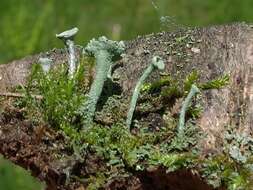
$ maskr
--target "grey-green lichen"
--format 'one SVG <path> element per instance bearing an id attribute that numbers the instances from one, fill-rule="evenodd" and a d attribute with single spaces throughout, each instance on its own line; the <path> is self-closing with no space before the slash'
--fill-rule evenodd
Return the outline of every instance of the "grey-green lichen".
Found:
<path id="1" fill-rule="evenodd" d="M 133 115 L 136 105 L 141 88 L 143 84 L 146 79 L 152 72 L 155 69 L 163 70 L 165 67 L 163 60 L 158 56 L 154 56 L 152 59 L 151 63 L 144 72 L 139 80 L 136 85 L 133 93 L 131 101 L 129 110 L 127 116 L 126 124 L 128 128 L 130 128 L 132 121 Z"/>
<path id="2" fill-rule="evenodd" d="M 38 61 L 39 63 L 42 67 L 43 71 L 46 73 L 48 73 L 53 63 L 52 59 L 50 59 L 46 57 L 44 58 L 45 57 L 41 57 L 41 59 L 40 57 Z"/>
<path id="3" fill-rule="evenodd" d="M 123 42 L 118 42 L 109 40 L 105 37 L 101 37 L 97 39 L 99 40 L 93 39 L 91 40 L 84 50 L 85 52 L 86 53 L 94 55 L 96 59 L 96 73 L 95 78 L 92 84 L 88 95 L 87 100 L 81 107 L 80 110 L 82 114 L 83 118 L 84 125 L 89 125 L 92 121 L 95 114 L 96 106 L 103 89 L 104 83 L 106 80 L 112 64 L 113 64 L 112 58 L 116 56 L 120 56 L 123 52 L 125 50 L 125 46 Z"/>
<path id="4" fill-rule="evenodd" d="M 190 104 L 193 97 L 199 92 L 200 92 L 197 86 L 193 84 L 192 83 L 191 89 L 189 93 L 183 103 L 183 105 L 181 109 L 180 114 L 179 122 L 177 130 L 178 130 L 178 134 L 179 136 L 183 134 L 184 133 L 185 121 L 185 115 L 188 108 Z"/>
<path id="5" fill-rule="evenodd" d="M 69 69 L 68 67 L 69 77 L 72 78 L 73 78 L 75 72 L 77 67 L 77 60 L 75 54 L 75 49 L 74 38 L 77 33 L 79 30 L 78 28 L 74 28 L 63 32 L 59 34 L 56 34 L 56 37 L 62 40 L 63 40 L 64 43 L 68 50 L 69 57 L 68 58 L 68 63 Z"/>

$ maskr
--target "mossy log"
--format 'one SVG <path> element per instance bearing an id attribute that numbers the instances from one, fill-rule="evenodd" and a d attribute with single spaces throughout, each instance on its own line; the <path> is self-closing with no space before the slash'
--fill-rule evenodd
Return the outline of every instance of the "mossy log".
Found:
<path id="1" fill-rule="evenodd" d="M 206 82 L 228 73 L 230 80 L 229 85 L 221 89 L 215 89 L 206 91 L 202 93 L 202 105 L 204 110 L 197 122 L 207 136 L 200 144 L 207 153 L 218 152 L 222 150 L 222 135 L 224 132 L 224 126 L 237 126 L 238 131 L 243 131 L 251 135 L 253 128 L 253 29 L 250 25 L 238 23 L 229 25 L 207 27 L 205 28 L 185 29 L 171 33 L 165 32 L 138 37 L 137 39 L 126 42 L 127 47 L 122 59 L 114 65 L 112 77 L 118 78 L 119 87 L 125 99 L 129 102 L 136 84 L 142 73 L 148 65 L 152 57 L 156 55 L 162 57 L 165 63 L 165 72 L 178 80 L 183 79 L 190 73 L 197 70 L 200 77 L 200 82 Z M 9 125 L 16 129 L 8 129 L 0 124 L 0 141 L 4 146 L 0 147 L 1 154 L 26 168 L 32 170 L 33 174 L 48 184 L 48 189 L 65 189 L 63 172 L 64 168 L 55 164 L 55 160 L 47 159 L 46 155 L 50 154 L 50 151 L 58 151 L 46 147 L 42 156 L 42 150 L 39 150 L 33 138 L 28 138 L 25 134 L 31 131 L 19 131 L 22 135 L 18 139 L 14 138 L 14 133 L 18 133 L 17 126 Z M 40 57 L 45 56 L 51 58 L 57 63 L 66 62 L 67 58 L 64 51 L 56 50 L 48 53 L 32 56 L 3 65 L 0 65 L 0 92 L 4 92 L 8 89 L 21 84 L 24 86 L 32 64 L 36 62 Z M 171 183 L 177 184 L 181 179 L 181 184 L 171 187 L 175 189 L 185 189 L 190 190 L 194 183 L 194 189 L 212 189 L 197 179 L 190 177 L 193 181 L 187 182 L 186 174 L 183 172 L 176 174 L 172 174 L 162 177 L 167 179 L 171 177 Z M 143 184 L 146 179 L 158 178 L 156 177 L 162 173 L 155 173 L 152 177 L 152 171 L 147 174 L 137 174 L 135 178 L 123 183 L 130 189 L 151 189 Z M 29 158 L 24 158 L 20 156 L 25 149 L 26 144 L 22 143 L 22 136 L 26 139 L 23 141 L 32 146 L 31 150 L 36 153 L 31 154 Z M 147 115 L 149 121 L 155 120 L 155 124 L 159 124 L 163 125 L 163 117 L 154 113 Z M 149 78 L 150 82 L 159 79 L 161 75 L 158 71 L 152 74 Z M 172 112 L 175 107 L 178 107 L 176 102 L 168 110 Z M 108 189 L 115 189 L 115 182 L 112 182 Z M 182 175 L 185 179 L 185 181 L 188 185 L 182 186 Z M 74 189 L 79 187 L 76 184 L 67 188 Z M 73 168 L 87 166 L 81 166 L 76 163 Z M 36 134 L 41 136 L 41 131 L 37 131 Z M 100 167 L 98 162 L 95 167 Z M 41 129 L 44 133 L 48 131 Z M 126 109 L 123 105 L 121 109 Z M 23 125 L 30 125 L 26 123 Z M 70 163 L 71 159 L 67 161 Z"/>

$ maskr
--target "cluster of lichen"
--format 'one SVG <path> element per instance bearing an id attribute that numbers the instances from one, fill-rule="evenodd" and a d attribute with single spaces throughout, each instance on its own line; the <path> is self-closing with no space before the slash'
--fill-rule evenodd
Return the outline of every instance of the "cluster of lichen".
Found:
<path id="1" fill-rule="evenodd" d="M 230 190 L 241 189 L 246 189 L 251 186 L 250 181 L 252 174 L 252 155 L 250 152 L 252 139 L 248 138 L 241 138 L 245 135 L 235 135 L 229 129 L 224 142 L 226 150 L 220 155 L 213 155 L 203 159 L 200 151 L 197 145 L 203 134 L 200 131 L 193 118 L 187 119 L 183 129 L 184 132 L 179 136 L 177 132 L 178 118 L 174 118 L 174 122 L 170 122 L 171 127 L 165 128 L 158 131 L 141 130 L 136 134 L 132 134 L 125 125 L 124 117 L 120 119 L 110 127 L 106 127 L 102 125 L 93 125 L 86 128 L 85 133 L 80 133 L 77 126 L 78 112 L 72 112 L 70 117 L 71 125 L 62 125 L 61 128 L 68 139 L 72 142 L 71 145 L 78 159 L 84 159 L 86 154 L 91 150 L 104 160 L 106 165 L 109 166 L 106 171 L 97 171 L 97 174 L 90 176 L 89 181 L 89 188 L 98 188 L 106 183 L 107 178 L 113 176 L 122 175 L 128 177 L 134 174 L 124 168 L 130 168 L 134 171 L 145 170 L 151 167 L 162 166 L 170 172 L 186 168 L 198 171 L 203 178 L 210 184 L 216 187 L 224 185 Z M 50 85 L 55 86 L 52 90 L 58 91 L 58 93 L 64 93 L 54 100 L 59 101 L 69 93 L 70 97 L 81 96 L 75 93 L 82 91 L 73 91 L 74 86 L 70 82 L 68 77 L 64 78 L 66 71 L 60 72 L 57 76 L 53 70 L 51 74 L 46 75 L 38 68 L 31 73 L 33 78 L 27 87 L 34 93 L 39 93 L 45 95 L 45 102 L 41 101 L 37 101 L 36 106 L 43 108 L 48 101 L 47 98 L 54 98 L 51 93 L 47 92 Z M 228 80 L 227 76 L 221 77 L 205 83 L 198 83 L 197 71 L 188 74 L 182 82 L 181 88 L 178 87 L 178 91 L 181 98 L 186 97 L 190 92 L 192 84 L 198 86 L 200 90 L 207 89 L 212 87 L 219 88 L 227 84 Z M 159 93 L 164 89 L 168 89 L 172 84 L 176 80 L 168 76 L 145 86 L 149 87 L 145 89 L 141 93 L 154 94 Z M 245 147 L 249 148 L 247 154 L 243 155 L 241 151 L 237 151 L 246 140 L 240 141 L 243 139 L 248 139 Z M 48 113 L 52 111 L 53 105 L 46 104 L 50 110 L 40 110 L 40 112 Z M 74 85 L 81 86 L 77 81 L 82 81 L 83 77 L 79 74 Z M 184 110 L 187 112 L 192 111 L 196 103 L 186 106 L 190 109 Z M 47 116 L 46 120 L 52 125 L 58 125 L 48 118 Z M 108 111 L 113 104 L 108 104 Z M 245 163 L 245 156 L 247 156 L 247 160 Z M 67 118 L 65 115 L 60 118 Z M 56 111 L 60 107 L 55 107 Z M 51 79 L 56 76 L 55 80 Z M 66 119 L 62 121 L 66 123 Z M 63 92 L 61 88 L 65 89 Z M 177 96 L 170 96 L 170 98 Z"/>
<path id="2" fill-rule="evenodd" d="M 107 180 L 119 175 L 128 177 L 141 170 L 146 170 L 152 167 L 163 167 L 169 172 L 175 171 L 186 168 L 196 171 L 213 187 L 227 186 L 229 190 L 250 189 L 253 174 L 253 159 L 252 155 L 253 143 L 252 138 L 244 134 L 236 134 L 228 128 L 224 142 L 224 150 L 218 155 L 209 155 L 204 159 L 198 144 L 199 140 L 205 136 L 194 120 L 200 116 L 201 108 L 197 102 L 198 98 L 197 94 L 205 90 L 222 88 L 229 83 L 229 76 L 225 75 L 204 83 L 199 82 L 200 77 L 198 71 L 193 71 L 183 78 L 179 79 L 167 75 L 151 83 L 143 83 L 155 67 L 163 69 L 165 65 L 160 58 L 154 57 L 151 63 L 143 73 L 136 85 L 130 105 L 127 120 L 125 120 L 125 109 L 120 104 L 123 98 L 125 104 L 126 102 L 123 96 L 110 96 L 100 112 L 96 112 L 104 85 L 110 74 L 114 56 L 119 56 L 124 50 L 124 44 L 108 40 L 104 36 L 97 40 L 93 40 L 85 47 L 85 53 L 92 54 L 96 57 L 96 71 L 95 78 L 90 87 L 83 87 L 84 71 L 81 66 L 72 79 L 66 76 L 66 68 L 50 71 L 46 75 L 37 65 L 31 76 L 26 92 L 28 96 L 24 99 L 23 107 L 32 106 L 42 115 L 45 122 L 54 127 L 62 130 L 77 159 L 83 160 L 90 151 L 94 153 L 102 160 L 106 166 L 104 170 L 99 170 L 94 174 L 88 177 L 88 189 L 97 189 L 104 185 Z M 156 131 L 151 130 L 140 122 L 134 124 L 135 135 L 129 130 L 137 106 L 147 112 L 153 112 L 147 106 L 151 108 L 158 103 L 161 106 L 157 112 L 164 118 L 165 126 Z M 180 46 L 192 37 L 188 34 L 175 39 L 174 46 Z M 170 109 L 179 99 L 182 104 L 175 115 L 169 115 Z M 43 96 L 43 100 L 35 100 L 30 94 L 37 93 Z M 138 103 L 138 99 L 147 98 L 143 103 Z M 98 121 L 100 116 L 104 121 L 96 123 L 94 119 Z M 81 178 L 88 176 L 77 176 Z M 107 112 L 110 116 L 106 117 Z M 83 97 L 86 92 L 87 96 Z"/>
<path id="3" fill-rule="evenodd" d="M 206 179 L 208 183 L 215 187 L 226 186 L 230 190 L 245 190 L 252 189 L 253 183 L 253 155 L 252 151 L 253 145 L 253 138 L 249 135 L 244 132 L 238 132 L 235 127 L 228 126 L 224 134 L 222 154 L 221 152 L 219 155 L 211 155 L 203 161 L 203 163 L 201 167 L 202 171 L 202 177 Z"/>
<path id="4" fill-rule="evenodd" d="M 104 179 L 119 175 L 124 176 L 127 178 L 134 174 L 128 171 L 145 171 L 149 168 L 155 167 L 157 166 L 166 168 L 167 172 L 173 172 L 178 170 L 187 168 L 199 173 L 208 183 L 214 187 L 227 186 L 229 190 L 245 189 L 246 190 L 252 188 L 252 164 L 248 163 L 244 165 L 240 165 L 227 154 L 211 155 L 203 159 L 200 151 L 197 146 L 197 141 L 201 138 L 201 134 L 196 135 L 196 125 L 187 123 L 187 130 L 184 137 L 180 139 L 174 132 L 174 136 L 169 135 L 169 138 L 164 139 L 156 138 L 163 133 L 162 136 L 166 136 L 174 131 L 158 132 L 154 133 L 154 132 L 143 131 L 135 135 L 131 134 L 128 129 L 124 125 L 124 123 L 119 123 L 111 126 L 110 128 L 98 125 L 89 128 L 81 137 L 82 141 L 86 143 L 86 148 L 95 152 L 101 159 L 106 161 L 107 170 L 103 171 L 97 171 L 96 179 L 100 181 L 99 185 L 101 186 L 105 185 L 106 181 Z M 91 181 L 90 187 L 98 185 L 98 183 L 94 183 L 94 176 L 91 176 L 92 180 Z"/>

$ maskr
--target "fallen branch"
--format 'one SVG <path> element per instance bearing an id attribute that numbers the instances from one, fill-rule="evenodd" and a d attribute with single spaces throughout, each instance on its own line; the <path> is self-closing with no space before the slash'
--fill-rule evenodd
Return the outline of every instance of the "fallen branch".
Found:
<path id="1" fill-rule="evenodd" d="M 196 125 L 204 132 L 206 138 L 200 139 L 197 145 L 201 151 L 199 155 L 204 159 L 209 155 L 220 155 L 228 144 L 225 135 L 228 131 L 225 126 L 233 126 L 233 134 L 246 134 L 252 138 L 253 112 L 252 86 L 253 82 L 253 30 L 248 24 L 235 24 L 182 31 L 175 33 L 162 33 L 141 37 L 126 43 L 127 47 L 124 57 L 118 62 L 112 73 L 113 77 L 118 78 L 117 84 L 123 97 L 113 109 L 113 113 L 107 112 L 107 108 L 105 108 L 106 117 L 101 117 L 104 119 L 116 117 L 115 121 L 118 121 L 119 114 L 125 115 L 125 107 L 121 100 L 128 101 L 133 93 L 136 83 L 149 63 L 150 57 L 155 54 L 160 56 L 164 59 L 165 65 L 164 73 L 174 78 L 184 80 L 188 74 L 197 70 L 200 77 L 198 82 L 202 84 L 222 76 L 229 74 L 229 84 L 223 89 L 209 90 L 201 94 L 201 100 L 196 99 L 196 104 L 200 103 L 204 110 L 196 121 Z M 10 112 L 6 117 L 3 113 L 0 122 L 0 145 L 0 154 L 17 164 L 31 171 L 33 175 L 46 183 L 48 190 L 67 190 L 85 189 L 87 185 L 86 181 L 75 180 L 75 176 L 89 180 L 94 180 L 94 173 L 109 167 L 94 152 L 89 150 L 83 161 L 76 160 L 76 155 L 70 155 L 69 142 L 53 130 L 45 126 L 46 133 L 41 133 L 40 128 L 35 127 L 14 112 Z M 214 188 L 208 186 L 203 179 L 190 177 L 187 178 L 188 174 L 200 174 L 201 171 L 190 170 L 186 176 L 183 171 L 171 172 L 151 170 L 131 172 L 132 178 L 117 176 L 102 189 L 110 190 L 115 189 L 143 190 L 154 189 L 191 189 L 200 190 L 205 189 L 210 190 Z M 25 83 L 32 65 L 42 55 L 35 55 L 9 64 L 0 66 L 0 96 L 18 97 L 24 97 L 25 94 L 2 92 L 7 89 Z M 137 113 L 135 118 L 140 126 L 144 124 L 152 129 L 157 126 L 161 129 L 170 126 L 165 123 L 170 121 L 172 116 L 177 114 L 181 104 L 180 100 L 172 105 L 164 101 L 164 110 L 154 111 L 151 110 L 160 106 L 158 101 L 151 105 L 150 113 L 141 115 Z M 55 51 L 46 56 L 58 63 L 66 62 L 67 56 L 59 51 Z M 236 156 L 240 158 L 241 152 L 234 148 L 234 144 L 230 144 L 231 148 L 226 152 L 234 154 L 223 161 L 223 157 L 219 157 L 219 163 L 229 161 Z M 153 72 L 148 82 L 158 81 L 160 74 Z M 230 173 L 222 171 L 226 167 L 218 165 L 218 172 L 216 176 Z M 233 174 L 232 179 L 237 182 L 239 176 Z M 236 171 L 239 164 L 230 164 Z M 212 170 L 208 174 L 213 179 Z M 44 98 L 36 95 L 31 96 L 36 97 Z M 224 190 L 225 186 L 218 188 Z M 247 176 L 252 178 L 253 174 Z"/>

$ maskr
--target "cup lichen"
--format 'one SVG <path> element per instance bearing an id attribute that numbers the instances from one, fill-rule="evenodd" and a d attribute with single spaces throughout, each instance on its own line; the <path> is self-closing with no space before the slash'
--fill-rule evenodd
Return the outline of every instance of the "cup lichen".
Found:
<path id="1" fill-rule="evenodd" d="M 163 70 L 165 67 L 165 65 L 162 59 L 158 56 L 154 56 L 150 64 L 146 69 L 137 83 L 134 90 L 131 101 L 129 110 L 127 116 L 126 124 L 128 128 L 130 128 L 132 121 L 133 115 L 136 105 L 141 88 L 143 84 L 146 79 L 153 71 L 155 69 Z"/>
<path id="2" fill-rule="evenodd" d="M 77 65 L 76 61 L 77 62 L 75 50 L 74 38 L 77 33 L 79 30 L 78 28 L 74 28 L 70 30 L 68 30 L 59 34 L 56 34 L 56 37 L 62 40 L 63 40 L 64 43 L 68 50 L 69 57 L 68 59 L 69 73 L 69 77 L 72 78 L 76 70 Z"/>
<path id="3" fill-rule="evenodd" d="M 103 89 L 104 84 L 108 76 L 108 74 L 113 63 L 113 58 L 121 55 L 125 49 L 125 45 L 124 45 L 123 41 L 118 42 L 110 40 L 109 40 L 104 36 L 97 39 L 92 39 L 88 44 L 84 50 L 84 53 L 87 53 L 95 56 L 96 62 L 95 70 L 96 70 L 95 78 L 91 86 L 87 99 L 87 101 L 81 106 L 80 111 L 82 115 L 83 119 L 82 120 L 84 125 L 90 125 L 92 122 L 93 118 L 95 114 L 96 106 Z"/>
<path id="4" fill-rule="evenodd" d="M 199 88 L 196 85 L 192 84 L 191 89 L 189 93 L 183 103 L 183 105 L 180 112 L 179 122 L 178 127 L 177 129 L 178 133 L 179 136 L 183 135 L 184 131 L 185 123 L 185 115 L 188 108 L 190 104 L 192 99 L 196 94 L 200 92 Z"/>

